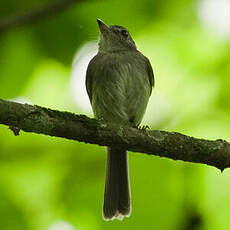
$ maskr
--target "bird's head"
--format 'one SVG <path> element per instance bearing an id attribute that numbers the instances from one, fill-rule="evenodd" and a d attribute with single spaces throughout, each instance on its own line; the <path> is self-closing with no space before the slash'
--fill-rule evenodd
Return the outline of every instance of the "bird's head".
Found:
<path id="1" fill-rule="evenodd" d="M 115 52 L 119 51 L 136 49 L 136 45 L 127 29 L 121 26 L 117 25 L 107 26 L 104 22 L 99 19 L 97 19 L 100 31 L 99 50 L 99 52 Z"/>

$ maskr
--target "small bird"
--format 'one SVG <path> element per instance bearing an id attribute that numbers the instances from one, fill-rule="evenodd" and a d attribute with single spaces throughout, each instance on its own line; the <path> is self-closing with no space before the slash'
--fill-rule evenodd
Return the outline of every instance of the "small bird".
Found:
<path id="1" fill-rule="evenodd" d="M 86 76 L 86 87 L 95 118 L 103 121 L 131 127 L 138 127 L 146 110 L 146 107 L 154 85 L 154 77 L 152 68 L 150 62 L 142 53 L 137 50 L 135 43 L 127 29 L 118 25 L 109 26 L 99 19 L 96 19 L 100 29 L 99 49 L 97 55 L 93 57 L 88 66 Z M 125 217 L 130 216 L 131 210 L 128 164 L 128 159 L 126 150 L 121 146 L 112 146 L 107 148 L 107 158 L 106 177 L 104 197 L 103 214 L 104 220 L 110 220 L 117 219 L 121 220 Z"/>

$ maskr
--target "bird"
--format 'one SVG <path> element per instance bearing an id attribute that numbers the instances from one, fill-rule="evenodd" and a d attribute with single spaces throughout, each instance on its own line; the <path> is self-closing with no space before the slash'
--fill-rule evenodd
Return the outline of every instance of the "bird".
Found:
<path id="1" fill-rule="evenodd" d="M 98 47 L 98 52 L 89 62 L 86 73 L 86 88 L 95 118 L 101 121 L 128 127 L 138 128 L 145 112 L 154 84 L 154 74 L 150 62 L 137 48 L 129 32 L 125 27 L 117 25 L 108 25 L 98 18 L 97 21 L 100 32 Z M 122 221 L 124 217 L 129 217 L 131 213 L 131 201 L 129 175 L 127 150 L 122 146 L 109 146 L 107 149 L 107 156 L 105 186 L 103 210 L 103 217 L 105 221 L 117 219 Z"/>

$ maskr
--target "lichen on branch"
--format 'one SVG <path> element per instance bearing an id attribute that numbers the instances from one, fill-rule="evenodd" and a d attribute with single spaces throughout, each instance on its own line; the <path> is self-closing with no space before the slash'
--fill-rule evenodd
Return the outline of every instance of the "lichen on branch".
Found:
<path id="1" fill-rule="evenodd" d="M 0 99 L 0 124 L 6 125 L 12 128 L 13 126 L 13 131 L 17 130 L 18 134 L 20 129 L 26 132 L 31 132 L 64 138 L 92 144 L 97 144 L 101 146 L 121 146 L 130 151 L 170 158 L 174 160 L 180 160 L 197 163 L 201 163 L 213 166 L 223 171 L 226 168 L 230 167 L 230 143 L 221 139 L 215 140 L 210 140 L 200 139 L 188 136 L 175 132 L 170 132 L 155 130 L 142 130 L 135 128 L 125 126 L 125 127 L 110 123 L 102 123 L 102 122 L 84 115 L 78 115 L 68 112 L 63 112 L 34 105 L 15 103 L 17 102 L 8 101 Z"/>

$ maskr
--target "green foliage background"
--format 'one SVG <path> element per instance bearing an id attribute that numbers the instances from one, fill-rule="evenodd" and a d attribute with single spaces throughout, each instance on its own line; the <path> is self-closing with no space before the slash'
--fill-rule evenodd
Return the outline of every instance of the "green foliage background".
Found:
<path id="1" fill-rule="evenodd" d="M 99 18 L 110 24 L 121 24 L 129 29 L 139 49 L 150 59 L 154 69 L 156 80 L 156 86 L 147 111 L 144 123 L 153 128 L 181 132 L 193 136 L 212 139 L 222 138 L 230 141 L 230 89 L 230 39 L 223 39 L 202 24 L 197 16 L 199 1 L 179 0 L 166 0 L 162 1 L 150 0 L 132 0 L 120 1 L 108 0 L 106 1 L 87 1 L 76 5 L 56 16 L 31 25 L 17 28 L 0 35 L 0 98 L 7 99 L 25 98 L 33 103 L 57 109 L 81 113 L 79 106 L 75 104 L 70 88 L 71 63 L 77 50 L 87 42 L 98 39 L 98 30 L 95 19 Z M 104 148 L 62 139 L 22 132 L 18 138 L 5 126 L 0 126 L 0 217 L 1 229 L 8 230 L 72 230 L 128 229 L 187 230 L 197 229 L 220 230 L 228 230 L 230 226 L 230 171 L 226 170 L 222 174 L 216 169 L 208 166 L 182 162 L 134 153 L 129 154 L 132 195 L 132 216 L 124 221 L 103 222 L 102 215 L 106 154 Z M 52 1 L 24 0 L 2 0 L 0 4 L 0 17 L 50 3 Z"/>

